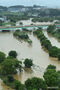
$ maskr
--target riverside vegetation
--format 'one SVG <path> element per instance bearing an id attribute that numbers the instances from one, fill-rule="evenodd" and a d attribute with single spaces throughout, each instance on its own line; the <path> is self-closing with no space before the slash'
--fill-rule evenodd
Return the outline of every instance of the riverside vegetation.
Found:
<path id="1" fill-rule="evenodd" d="M 42 30 L 40 29 L 38 29 L 32 33 L 35 35 L 37 35 L 37 36 L 40 40 L 42 47 L 46 48 L 48 50 L 49 56 L 58 58 L 59 61 L 60 59 L 60 48 L 56 47 L 57 46 L 52 46 L 51 42 L 45 37 Z"/>
<path id="2" fill-rule="evenodd" d="M 19 39 L 23 40 L 29 43 L 30 44 L 32 44 L 32 40 L 30 40 L 28 34 L 24 31 L 25 29 L 23 31 L 17 30 L 12 34 Z"/>
<path id="3" fill-rule="evenodd" d="M 56 67 L 55 66 L 50 64 L 50 66 L 49 64 L 45 71 L 43 76 L 44 78 L 45 79 L 34 77 L 30 79 L 27 79 L 24 84 L 21 84 L 21 82 L 15 79 L 14 79 L 13 75 L 17 73 L 17 68 L 21 73 L 22 68 L 23 70 L 22 63 L 22 62 L 18 60 L 17 59 L 17 55 L 18 55 L 16 51 L 10 51 L 8 54 L 7 58 L 5 54 L 6 53 L 0 52 L 0 78 L 4 81 L 2 82 L 13 89 L 18 90 L 41 90 L 39 89 L 45 90 L 49 90 L 49 86 L 51 90 L 55 90 L 56 89 L 52 89 L 53 87 L 58 89 L 57 90 L 60 90 L 60 82 L 59 84 L 60 80 L 60 71 L 56 71 Z M 31 59 L 25 59 L 24 62 L 25 68 L 28 67 L 26 68 L 31 68 L 32 65 L 33 67 L 33 63 Z"/>
<path id="4" fill-rule="evenodd" d="M 14 78 L 14 75 L 17 74 L 18 70 L 19 72 L 23 72 L 23 69 L 25 68 L 29 68 L 33 69 L 30 67 L 34 67 L 32 66 L 34 65 L 32 60 L 27 58 L 25 59 L 23 63 L 21 62 L 23 61 L 18 60 L 17 57 L 18 53 L 15 51 L 11 51 L 7 54 L 9 55 L 7 57 L 6 54 L 2 52 L 0 52 L 0 77 L 5 85 L 6 85 L 12 88 L 12 89 L 19 90 L 41 90 L 39 89 L 46 90 L 53 90 L 57 89 L 55 90 L 60 90 L 60 71 L 56 71 L 56 67 L 53 65 L 48 65 L 48 66 L 45 71 L 43 76 L 43 80 L 42 78 L 33 77 L 29 79 L 26 80 L 24 84 L 23 84 L 19 81 Z M 51 57 L 53 54 L 53 57 L 57 57 L 58 56 L 60 58 L 59 52 L 57 56 L 56 56 L 55 52 L 56 53 L 60 50 L 56 47 L 51 45 L 51 42 L 44 36 L 43 32 L 40 28 L 35 31 L 33 31 L 33 33 L 35 36 L 36 34 L 39 39 L 40 39 L 41 45 L 47 49 L 49 53 L 49 56 L 51 53 Z M 24 64 L 24 68 L 22 65 L 22 64 Z M 57 52 L 55 51 L 56 49 L 57 51 Z M 19 30 L 18 32 L 20 32 Z"/>
<path id="5" fill-rule="evenodd" d="M 60 39 L 60 29 L 56 29 L 56 26 L 55 25 L 51 25 L 47 28 L 47 32 L 51 35 L 58 39 L 59 41 Z"/>
<path id="6" fill-rule="evenodd" d="M 32 19 L 32 22 L 53 22 L 55 20 L 60 20 L 60 17 L 53 17 L 55 16 L 51 17 L 52 16 L 48 17 L 37 17 L 39 18 L 36 17 Z M 56 23 L 57 23 L 57 22 L 56 21 Z"/>
<path id="7" fill-rule="evenodd" d="M 6 85 L 11 87 L 12 88 L 16 90 L 25 90 L 24 87 L 24 85 L 19 82 L 19 81 L 14 79 L 13 75 L 16 74 L 17 74 L 17 70 L 19 70 L 21 73 L 22 68 L 23 70 L 22 63 L 22 62 L 17 59 L 17 52 L 15 51 L 10 51 L 8 54 L 7 58 L 5 54 L 6 53 L 0 52 L 0 77 Z M 24 63 L 27 69 L 29 67 L 30 69 L 31 67 L 33 64 L 33 63 L 31 59 L 25 59 Z M 27 60 L 29 61 L 26 61 Z"/>

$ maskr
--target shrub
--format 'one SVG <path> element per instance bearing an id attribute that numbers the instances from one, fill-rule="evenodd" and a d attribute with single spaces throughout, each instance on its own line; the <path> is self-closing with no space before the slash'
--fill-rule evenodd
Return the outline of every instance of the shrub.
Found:
<path id="1" fill-rule="evenodd" d="M 25 65 L 25 67 L 30 68 L 32 68 L 30 67 L 34 64 L 33 63 L 31 59 L 25 59 L 24 63 Z"/>
<path id="2" fill-rule="evenodd" d="M 0 52 L 0 63 L 4 61 L 5 57 L 5 54 L 2 52 Z"/>
<path id="3" fill-rule="evenodd" d="M 9 54 L 9 56 L 16 58 L 17 56 L 17 52 L 15 51 L 10 51 Z"/>

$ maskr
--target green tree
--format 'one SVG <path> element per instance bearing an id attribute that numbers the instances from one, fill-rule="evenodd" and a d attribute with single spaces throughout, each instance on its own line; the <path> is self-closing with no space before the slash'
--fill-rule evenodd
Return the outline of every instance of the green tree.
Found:
<path id="1" fill-rule="evenodd" d="M 2 52 L 0 52 L 0 63 L 4 61 L 5 60 L 5 56 L 7 56 Z"/>
<path id="2" fill-rule="evenodd" d="M 21 61 L 19 61 L 15 59 L 7 59 L 5 60 L 1 63 L 0 72 L 1 75 L 11 75 L 17 73 L 17 69 L 21 69 Z"/>
<path id="3" fill-rule="evenodd" d="M 47 69 L 45 73 L 44 72 L 44 76 L 43 76 L 45 80 L 47 85 L 51 87 L 57 86 L 58 78 L 57 80 L 58 76 L 58 75 L 55 69 Z"/>
<path id="4" fill-rule="evenodd" d="M 58 83 L 57 84 L 59 88 L 58 90 L 60 90 L 60 71 L 57 71 L 58 75 L 58 79 L 57 77 L 58 81 Z"/>
<path id="5" fill-rule="evenodd" d="M 47 29 L 48 34 L 49 33 L 53 33 L 54 29 L 55 31 L 56 26 L 54 25 L 50 25 Z"/>
<path id="6" fill-rule="evenodd" d="M 60 60 L 60 52 L 58 55 L 58 60 Z"/>
<path id="7" fill-rule="evenodd" d="M 15 58 L 17 57 L 17 52 L 15 51 L 10 51 L 9 54 L 9 56 L 11 56 Z"/>
<path id="8" fill-rule="evenodd" d="M 29 79 L 25 81 L 25 85 L 27 89 L 28 90 L 38 90 L 42 89 L 43 90 L 47 90 L 46 84 L 44 80 L 39 78 L 34 77 L 31 79 Z"/>
<path id="9" fill-rule="evenodd" d="M 51 65 L 48 65 L 47 69 L 55 69 L 56 71 L 56 66 L 49 64 Z"/>
<path id="10" fill-rule="evenodd" d="M 15 90 L 25 90 L 24 87 L 24 85 L 22 84 L 17 80 L 14 81 Z"/>
<path id="11" fill-rule="evenodd" d="M 45 39 L 41 41 L 41 43 L 48 51 L 51 47 L 52 46 L 50 41 L 44 38 Z"/>
<path id="12" fill-rule="evenodd" d="M 60 50 L 56 47 L 54 46 L 53 45 L 49 51 L 49 56 L 53 57 L 57 57 Z"/>
<path id="13" fill-rule="evenodd" d="M 0 21 L 0 26 L 4 25 L 3 24 L 3 21 L 1 19 Z"/>
<path id="14" fill-rule="evenodd" d="M 32 60 L 27 58 L 27 60 L 26 58 L 24 62 L 25 66 L 25 67 L 30 68 L 31 68 L 31 67 L 33 64 Z"/>

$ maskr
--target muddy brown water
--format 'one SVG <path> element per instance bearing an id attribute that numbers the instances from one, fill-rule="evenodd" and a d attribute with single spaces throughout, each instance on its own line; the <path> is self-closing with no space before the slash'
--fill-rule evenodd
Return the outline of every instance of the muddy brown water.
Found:
<path id="1" fill-rule="evenodd" d="M 33 69 L 24 69 L 20 74 L 19 71 L 17 75 L 14 75 L 14 79 L 15 78 L 23 83 L 25 83 L 23 82 L 29 78 L 34 77 L 42 77 L 43 79 L 43 74 L 45 70 L 46 67 L 50 64 L 55 65 L 57 68 L 57 70 L 60 70 L 60 63 L 56 58 L 54 59 L 55 58 L 50 58 L 47 52 L 44 51 L 41 46 L 40 42 L 35 35 L 34 37 L 33 34 L 28 34 L 33 43 L 32 42 L 32 46 L 31 46 L 26 42 L 17 40 L 14 36 L 13 38 L 13 33 L 11 32 L 9 33 L 0 33 L 0 51 L 2 51 L 6 53 L 7 56 L 9 54 L 7 53 L 11 50 L 13 50 L 17 51 L 18 55 L 18 57 L 17 58 L 23 62 L 25 58 L 31 58 L 32 59 L 35 66 L 33 67 L 31 68 Z M 48 35 L 45 30 L 44 33 L 46 35 L 53 45 L 60 47 L 60 43 L 55 39 L 52 37 L 48 36 Z M 1 84 L 1 81 L 0 84 L 0 90 L 9 90 L 8 87 L 5 86 Z"/>

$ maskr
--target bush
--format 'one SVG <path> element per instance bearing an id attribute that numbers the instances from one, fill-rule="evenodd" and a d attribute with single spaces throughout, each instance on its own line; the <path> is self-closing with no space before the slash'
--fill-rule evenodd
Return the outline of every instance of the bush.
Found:
<path id="1" fill-rule="evenodd" d="M 0 63 L 4 61 L 5 57 L 5 54 L 2 52 L 0 52 Z"/>
<path id="2" fill-rule="evenodd" d="M 51 65 L 48 65 L 47 69 L 56 69 L 56 66 L 49 64 Z"/>
<path id="3" fill-rule="evenodd" d="M 31 59 L 25 59 L 24 63 L 25 65 L 25 67 L 30 68 L 32 68 L 30 67 L 34 64 L 33 63 Z"/>
<path id="4" fill-rule="evenodd" d="M 54 57 L 58 57 L 59 51 L 59 49 L 57 47 L 53 46 L 52 47 L 49 51 L 49 56 Z"/>
<path id="5" fill-rule="evenodd" d="M 55 25 L 51 25 L 47 28 L 47 32 L 50 33 L 51 33 L 55 30 L 56 26 Z"/>
<path id="6" fill-rule="evenodd" d="M 10 51 L 9 54 L 9 56 L 16 58 L 17 56 L 17 52 L 15 51 Z"/>

